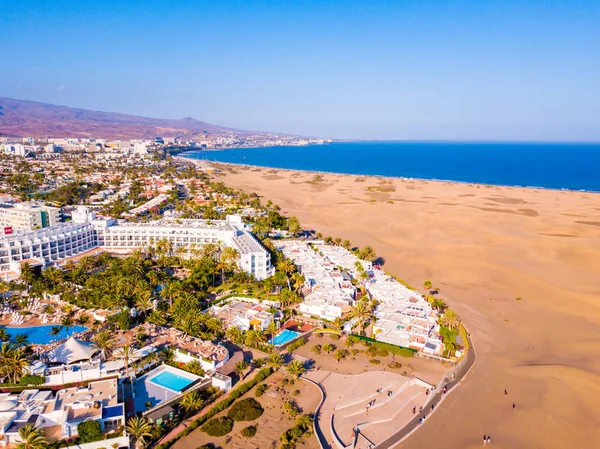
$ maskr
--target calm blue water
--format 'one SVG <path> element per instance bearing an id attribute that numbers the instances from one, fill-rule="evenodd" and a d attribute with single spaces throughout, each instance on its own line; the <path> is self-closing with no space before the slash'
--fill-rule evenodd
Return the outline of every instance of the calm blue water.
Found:
<path id="1" fill-rule="evenodd" d="M 527 186 L 560 189 L 600 191 L 600 144 L 553 143 L 457 143 L 393 142 L 345 142 L 328 145 L 317 145 L 302 147 L 275 147 L 213 151 L 186 152 L 186 157 L 215 161 L 281 168 L 354 174 L 431 179 L 513 186 Z"/>
<path id="2" fill-rule="evenodd" d="M 182 390 L 195 381 L 167 370 L 149 379 L 149 381 L 159 385 L 170 389 L 178 392 Z"/>
<path id="3" fill-rule="evenodd" d="M 285 329 L 275 336 L 275 337 L 270 343 L 275 345 L 276 346 L 280 346 L 301 335 L 299 332 L 292 331 L 287 329 Z"/>
<path id="4" fill-rule="evenodd" d="M 59 335 L 55 336 L 49 335 L 52 328 L 59 325 L 40 325 L 42 326 L 24 327 L 5 327 L 12 340 L 17 335 L 22 334 L 26 335 L 28 340 L 32 344 L 47 344 L 62 339 L 79 332 L 87 330 L 87 327 L 77 325 L 70 328 L 68 334 L 66 329 L 62 327 Z"/>

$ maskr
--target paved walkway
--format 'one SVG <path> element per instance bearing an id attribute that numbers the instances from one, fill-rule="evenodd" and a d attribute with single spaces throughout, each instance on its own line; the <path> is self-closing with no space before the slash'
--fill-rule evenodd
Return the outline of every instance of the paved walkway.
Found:
<path id="1" fill-rule="evenodd" d="M 430 398 L 426 408 L 424 407 L 423 413 L 418 413 L 407 425 L 375 447 L 375 449 L 389 449 L 394 447 L 402 441 L 418 428 L 420 419 L 431 414 L 431 406 L 434 405 L 434 412 L 442 400 L 457 386 L 461 383 L 464 377 L 472 367 L 475 361 L 475 353 L 471 339 L 467 336 L 470 348 L 462 362 L 457 367 L 454 371 L 455 376 L 449 378 L 444 384 L 447 388 L 447 392 L 443 394 L 443 387 L 436 390 L 434 395 Z"/>

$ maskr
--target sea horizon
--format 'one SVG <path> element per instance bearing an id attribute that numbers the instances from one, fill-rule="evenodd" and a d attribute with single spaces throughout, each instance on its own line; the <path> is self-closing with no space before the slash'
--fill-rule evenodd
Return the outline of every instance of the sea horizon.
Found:
<path id="1" fill-rule="evenodd" d="M 600 193 L 600 179 L 594 176 L 595 167 L 600 167 L 600 143 L 590 142 L 522 142 L 428 141 L 352 140 L 321 145 L 285 146 L 200 150 L 181 153 L 186 158 L 267 168 L 365 176 L 373 176 L 513 187 L 576 191 Z"/>

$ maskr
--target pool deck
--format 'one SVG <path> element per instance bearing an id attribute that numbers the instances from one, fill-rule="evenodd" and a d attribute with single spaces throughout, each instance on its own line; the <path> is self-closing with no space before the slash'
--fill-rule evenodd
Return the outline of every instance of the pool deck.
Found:
<path id="1" fill-rule="evenodd" d="M 134 381 L 134 391 L 135 395 L 134 402 L 135 413 L 147 410 L 146 402 L 151 401 L 151 408 L 162 402 L 172 399 L 180 395 L 181 393 L 155 383 L 149 380 L 165 371 L 169 371 L 181 376 L 190 378 L 192 381 L 190 385 L 200 378 L 200 377 L 173 367 L 162 365 Z"/>

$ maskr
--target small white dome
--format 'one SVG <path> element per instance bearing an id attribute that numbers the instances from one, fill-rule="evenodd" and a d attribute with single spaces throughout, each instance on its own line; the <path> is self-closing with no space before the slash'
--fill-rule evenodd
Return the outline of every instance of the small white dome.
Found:
<path id="1" fill-rule="evenodd" d="M 13 409 L 17 404 L 15 401 L 9 400 L 3 400 L 5 401 L 0 401 L 0 411 L 8 411 Z"/>

